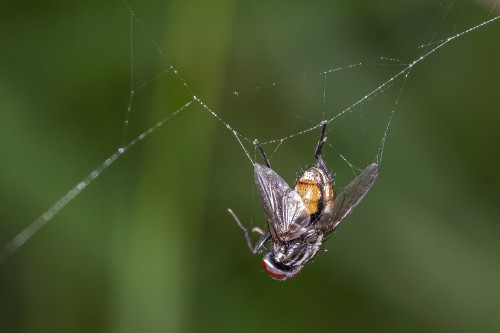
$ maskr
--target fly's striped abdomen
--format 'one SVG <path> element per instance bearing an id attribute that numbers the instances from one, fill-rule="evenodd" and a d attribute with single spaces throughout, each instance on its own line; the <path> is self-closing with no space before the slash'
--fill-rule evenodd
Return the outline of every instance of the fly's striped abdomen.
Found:
<path id="1" fill-rule="evenodd" d="M 303 173 L 296 183 L 295 190 L 302 199 L 310 215 L 318 215 L 327 207 L 329 211 L 333 206 L 333 201 L 334 201 L 332 185 L 328 177 L 323 170 L 316 167 L 311 167 Z"/>
<path id="2" fill-rule="evenodd" d="M 314 180 L 309 179 L 302 176 L 297 182 L 295 189 L 296 191 L 302 199 L 310 215 L 317 213 L 319 209 L 319 202 L 322 197 L 321 189 L 318 183 Z"/>

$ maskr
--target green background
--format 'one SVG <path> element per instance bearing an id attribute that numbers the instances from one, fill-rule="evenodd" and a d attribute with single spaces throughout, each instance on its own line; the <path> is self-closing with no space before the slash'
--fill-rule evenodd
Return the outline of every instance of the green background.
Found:
<path id="1" fill-rule="evenodd" d="M 401 81 L 331 124 L 324 159 L 336 174 L 340 188 L 354 176 L 340 154 L 360 169 L 375 159 L 392 108 L 399 101 L 387 138 L 380 177 L 361 205 L 324 247 L 328 250 L 304 268 L 300 277 L 284 282 L 273 281 L 262 272 L 259 256 L 251 255 L 237 226 L 225 210 L 230 206 L 247 226 L 266 225 L 254 187 L 251 164 L 229 130 L 199 105 L 191 106 L 126 153 L 31 240 L 0 267 L 0 332 L 299 332 L 500 332 L 500 199 L 498 170 L 500 134 L 500 22 L 496 21 L 449 44 L 415 66 L 401 92 Z M 133 26 L 135 95 L 127 141 L 188 101 L 192 94 L 170 72 L 141 88 L 141 84 L 173 64 L 192 91 L 244 137 L 265 141 L 294 134 L 337 114 L 402 69 L 381 56 L 409 62 L 426 51 L 418 46 L 453 35 L 498 14 L 477 2 L 456 1 L 451 7 L 431 1 L 274 2 L 222 1 L 133 1 L 130 6 L 167 57 L 163 58 L 135 22 Z M 120 144 L 130 88 L 130 17 L 126 5 L 119 1 L 49 2 L 7 1 L 0 4 L 0 244 L 4 244 L 113 153 Z M 311 163 L 318 134 L 317 130 L 285 141 L 273 155 L 276 145 L 265 145 L 274 168 L 291 183 L 299 169 Z M 361 62 L 361 67 L 325 76 L 317 73 Z M 256 156 L 252 145 L 244 141 L 252 157 Z M 237 97 L 231 92 L 248 89 Z"/>

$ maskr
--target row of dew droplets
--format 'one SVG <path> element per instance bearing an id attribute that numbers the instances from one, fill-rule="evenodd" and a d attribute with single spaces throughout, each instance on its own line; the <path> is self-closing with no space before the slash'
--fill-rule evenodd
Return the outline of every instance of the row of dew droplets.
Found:
<path id="1" fill-rule="evenodd" d="M 130 31 L 131 47 L 131 86 L 126 115 L 122 131 L 121 145 L 118 149 L 72 188 L 55 203 L 8 242 L 0 250 L 0 264 L 2 264 L 20 248 L 44 226 L 50 221 L 64 208 L 71 202 L 86 188 L 95 180 L 121 156 L 130 148 L 147 137 L 161 127 L 168 121 L 182 111 L 186 109 L 195 101 L 200 101 L 195 96 L 173 112 L 165 117 L 130 141 L 126 143 L 126 137 L 135 94 L 133 72 L 134 68 L 133 61 L 133 29 L 132 29 L 134 22 L 138 23 L 160 54 L 165 58 L 163 51 L 158 46 L 147 32 L 129 5 L 125 2 L 129 10 L 131 27 Z M 180 76 L 177 70 L 171 67 L 161 73 L 162 74 L 172 70 L 177 77 L 190 92 L 190 89 Z M 154 78 L 140 85 L 144 87 L 156 78 Z"/>

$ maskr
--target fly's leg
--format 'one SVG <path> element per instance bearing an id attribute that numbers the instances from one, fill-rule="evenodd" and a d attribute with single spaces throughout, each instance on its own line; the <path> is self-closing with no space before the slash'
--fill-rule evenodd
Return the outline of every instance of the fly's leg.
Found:
<path id="1" fill-rule="evenodd" d="M 321 131 L 321 136 L 319 137 L 318 144 L 316 147 L 316 152 L 314 153 L 314 157 L 316 157 L 316 166 L 323 170 L 324 171 L 328 174 L 329 174 L 328 169 L 323 161 L 323 159 L 321 156 L 321 151 L 326 140 L 325 136 L 326 126 L 329 123 L 325 120 L 321 121 L 321 125 L 323 125 L 323 129 Z"/>
<path id="2" fill-rule="evenodd" d="M 255 232 L 261 235 L 264 235 L 265 233 L 263 230 L 257 227 L 253 227 L 255 228 L 252 228 L 252 232 Z"/>
<path id="3" fill-rule="evenodd" d="M 238 225 L 242 230 L 246 239 L 248 246 L 253 254 L 255 254 L 259 252 L 270 237 L 270 233 L 269 232 L 265 233 L 260 229 L 259 228 L 255 228 L 251 231 L 254 231 L 260 234 L 261 234 L 261 236 L 255 246 L 252 246 L 251 240 L 249 234 L 247 230 L 241 223 L 235 213 L 230 209 L 228 209 L 228 211 L 232 216 L 234 218 Z"/>
<path id="4" fill-rule="evenodd" d="M 322 151 L 323 145 L 326 141 L 325 133 L 327 124 L 328 124 L 328 121 L 324 120 L 321 123 L 322 127 L 322 131 L 319 139 L 315 153 L 315 157 L 317 162 L 316 165 L 319 168 L 330 178 L 330 182 L 332 183 L 332 186 L 334 186 L 334 181 L 332 176 L 331 175 L 322 158 Z"/>
<path id="5" fill-rule="evenodd" d="M 262 155 L 263 158 L 265 163 L 268 168 L 271 168 L 270 163 L 260 143 L 256 138 L 253 142 L 253 143 L 259 150 Z"/>
<path id="6" fill-rule="evenodd" d="M 327 123 L 327 121 L 325 120 L 321 122 L 322 127 L 322 131 L 319 139 L 315 153 L 315 157 L 317 161 L 319 166 L 325 166 L 325 165 L 322 159 L 321 153 L 324 142 L 326 141 L 325 134 Z"/>

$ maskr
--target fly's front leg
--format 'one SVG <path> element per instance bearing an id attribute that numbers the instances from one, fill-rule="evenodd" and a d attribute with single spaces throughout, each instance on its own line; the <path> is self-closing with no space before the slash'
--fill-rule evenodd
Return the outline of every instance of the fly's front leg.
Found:
<path id="1" fill-rule="evenodd" d="M 252 228 L 252 232 L 255 232 L 261 234 L 259 235 L 264 235 L 265 233 L 263 230 L 257 227 L 253 227 L 255 228 Z"/>
<path id="2" fill-rule="evenodd" d="M 260 234 L 262 234 L 261 235 L 258 241 L 255 246 L 252 246 L 251 240 L 249 234 L 247 230 L 241 223 L 235 213 L 230 209 L 228 209 L 228 211 L 232 216 L 235 220 L 240 228 L 243 232 L 247 242 L 248 246 L 253 254 L 255 254 L 259 252 L 270 237 L 270 233 L 269 232 L 265 233 L 260 229 L 259 228 L 255 228 L 251 231 L 254 231 Z"/>

